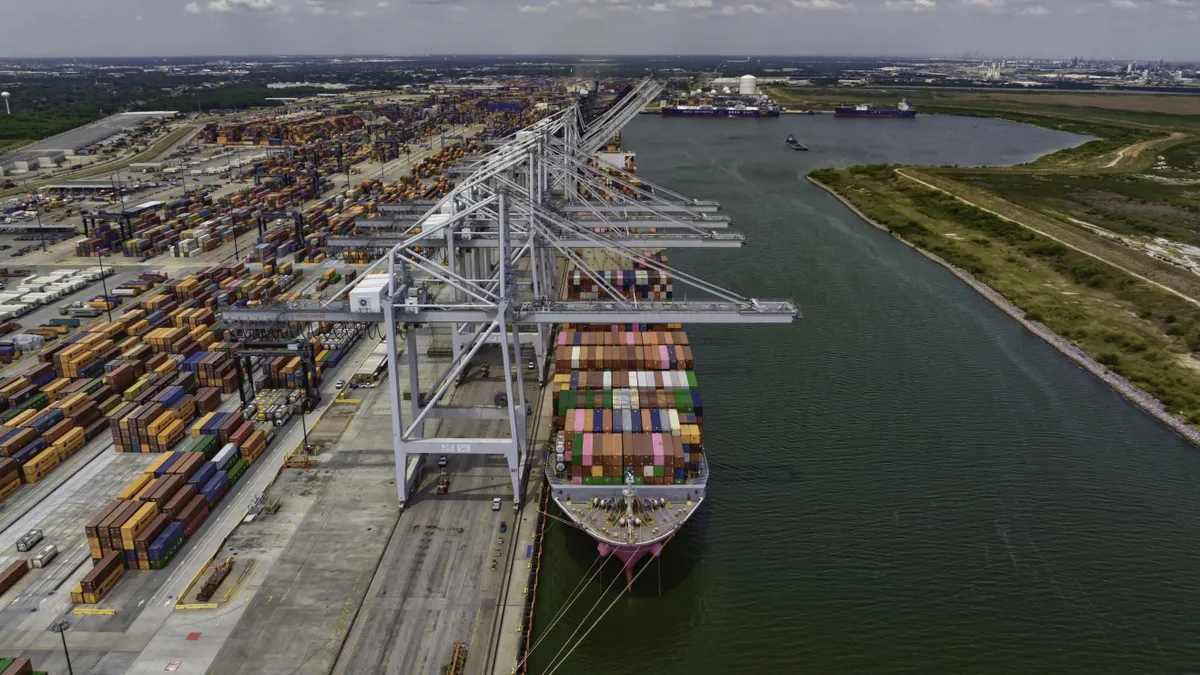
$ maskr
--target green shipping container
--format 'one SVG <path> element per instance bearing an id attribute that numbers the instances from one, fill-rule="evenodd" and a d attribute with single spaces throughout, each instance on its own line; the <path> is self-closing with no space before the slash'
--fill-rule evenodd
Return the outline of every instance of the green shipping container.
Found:
<path id="1" fill-rule="evenodd" d="M 248 468 L 249 464 L 244 458 L 239 458 L 228 472 L 228 483 L 231 488 Z"/>
<path id="2" fill-rule="evenodd" d="M 204 453 L 207 460 L 211 460 L 219 450 L 218 436 L 214 435 L 202 435 L 189 442 L 182 450 L 186 452 L 197 452 Z"/>
<path id="3" fill-rule="evenodd" d="M 690 389 L 698 388 L 697 380 L 694 371 L 686 371 L 686 375 L 688 383 Z"/>

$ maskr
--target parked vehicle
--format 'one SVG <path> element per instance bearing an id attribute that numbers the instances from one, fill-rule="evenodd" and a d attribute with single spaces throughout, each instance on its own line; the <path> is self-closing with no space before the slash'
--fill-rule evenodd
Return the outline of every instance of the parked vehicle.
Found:
<path id="1" fill-rule="evenodd" d="M 34 529 L 22 536 L 17 543 L 17 548 L 18 552 L 28 552 L 42 540 L 43 534 L 40 529 Z"/>

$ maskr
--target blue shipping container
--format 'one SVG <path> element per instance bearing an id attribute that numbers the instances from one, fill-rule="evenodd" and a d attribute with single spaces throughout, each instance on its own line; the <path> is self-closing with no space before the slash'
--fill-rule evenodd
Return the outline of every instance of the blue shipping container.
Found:
<path id="1" fill-rule="evenodd" d="M 200 493 L 212 504 L 217 499 L 216 495 L 228 484 L 228 474 L 224 471 L 218 471 L 204 486 Z"/>
<path id="2" fill-rule="evenodd" d="M 183 524 L 177 521 L 169 524 L 163 531 L 151 544 L 148 548 L 148 557 L 153 560 L 161 558 L 164 552 L 170 549 L 183 535 Z"/>
<path id="3" fill-rule="evenodd" d="M 218 469 L 217 465 L 213 461 L 208 461 L 187 481 L 189 485 L 200 486 L 205 486 L 212 477 L 217 473 Z"/>
<path id="4" fill-rule="evenodd" d="M 182 458 L 184 454 L 182 451 L 177 451 L 172 453 L 170 457 L 156 470 L 154 474 L 156 478 L 166 475 L 171 466 Z"/>

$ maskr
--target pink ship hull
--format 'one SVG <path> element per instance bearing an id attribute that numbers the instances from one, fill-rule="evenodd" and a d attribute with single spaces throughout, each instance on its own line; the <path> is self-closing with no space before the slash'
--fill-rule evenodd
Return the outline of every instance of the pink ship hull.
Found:
<path id="1" fill-rule="evenodd" d="M 638 562 L 648 554 L 658 557 L 662 551 L 665 542 L 657 542 L 647 546 L 635 547 L 614 545 L 603 542 L 597 542 L 599 555 L 607 557 L 613 553 L 622 561 L 627 583 L 627 590 L 631 587 L 633 578 L 632 571 Z"/>

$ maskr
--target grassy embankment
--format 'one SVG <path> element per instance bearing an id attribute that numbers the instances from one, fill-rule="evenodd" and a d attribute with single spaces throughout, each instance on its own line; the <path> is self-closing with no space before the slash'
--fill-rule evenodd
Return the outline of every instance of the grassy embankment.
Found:
<path id="1" fill-rule="evenodd" d="M 895 235 L 969 272 L 1039 321 L 1195 424 L 1200 424 L 1200 359 L 1200 292 L 1200 276 L 1156 259 L 1091 225 L 1132 236 L 1166 236 L 1178 241 L 1200 243 L 1200 123 L 1195 119 L 1143 109 L 1122 111 L 1120 97 L 1096 95 L 1108 106 L 1099 112 L 1081 108 L 1074 119 L 1063 118 L 1058 110 L 981 109 L 996 102 L 963 106 L 969 112 L 1094 135 L 1099 139 L 1018 167 L 987 169 L 928 167 L 867 166 L 814 171 L 812 175 Z"/>

